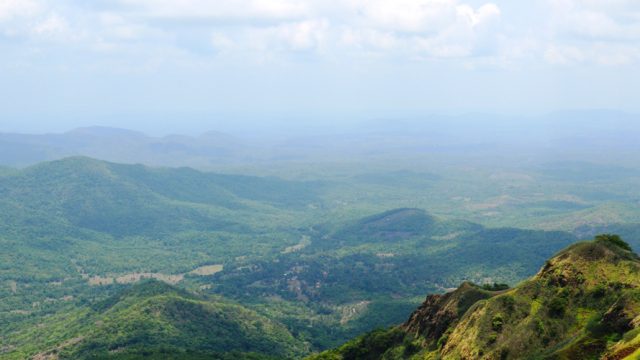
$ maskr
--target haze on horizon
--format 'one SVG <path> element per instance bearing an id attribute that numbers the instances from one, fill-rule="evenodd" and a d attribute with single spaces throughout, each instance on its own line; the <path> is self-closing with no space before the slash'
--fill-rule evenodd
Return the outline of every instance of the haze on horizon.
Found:
<path id="1" fill-rule="evenodd" d="M 0 132 L 62 132 L 76 127 L 98 125 L 134 129 L 153 134 L 189 133 L 236 128 L 303 127 L 318 129 L 378 119 L 418 118 L 434 114 L 464 114 L 473 112 L 533 116 L 566 109 L 606 109 L 634 113 L 640 112 L 637 96 L 640 91 L 640 2 L 629 0 L 536 0 L 532 2 L 459 0 L 221 0 L 215 1 L 193 0 L 106 0 L 87 3 L 74 0 L 0 0 Z"/>

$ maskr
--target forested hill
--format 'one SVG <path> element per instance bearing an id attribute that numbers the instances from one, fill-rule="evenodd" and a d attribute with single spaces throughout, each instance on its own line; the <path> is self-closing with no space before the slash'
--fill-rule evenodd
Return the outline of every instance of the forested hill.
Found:
<path id="1" fill-rule="evenodd" d="M 209 229 L 242 231 L 241 221 L 234 215 L 262 210 L 267 214 L 272 207 L 290 208 L 303 207 L 318 200 L 318 184 L 288 181 L 272 178 L 206 173 L 187 168 L 150 168 L 140 165 L 122 165 L 79 157 L 39 164 L 0 177 L 0 204 L 7 219 L 2 224 L 6 227 L 27 217 L 60 226 L 70 226 L 103 232 L 118 236 L 174 231 L 179 229 L 202 230 Z M 37 227 L 39 223 L 35 222 L 31 226 Z"/>
<path id="2" fill-rule="evenodd" d="M 297 339 L 282 325 L 241 306 L 223 299 L 199 296 L 157 281 L 147 281 L 126 289 L 88 308 L 82 308 L 55 317 L 40 325 L 23 329 L 15 335 L 12 344 L 14 350 L 2 358 L 11 359 L 24 359 L 33 356 L 37 359 L 182 359 L 186 360 L 209 359 L 244 359 L 248 360 L 289 359 L 299 358 L 308 351 L 308 345 Z"/>
<path id="3" fill-rule="evenodd" d="M 225 208 L 238 208 L 246 201 L 263 202 L 278 206 L 296 206 L 317 200 L 318 192 L 314 187 L 317 183 L 292 182 L 272 177 L 257 177 L 237 175 L 225 175 L 199 171 L 189 168 L 152 168 L 141 165 L 129 165 L 112 163 L 84 157 L 72 157 L 61 160 L 41 163 L 18 171 L 9 172 L 6 176 L 0 177 L 3 195 L 17 201 L 30 201 L 25 197 L 30 195 L 34 198 L 49 197 L 54 201 L 70 195 L 81 197 L 91 190 L 94 196 L 109 192 L 114 198 L 128 197 L 134 199 L 159 201 L 164 200 L 212 205 Z M 29 188 L 30 192 L 26 194 L 25 187 Z M 72 195 L 64 191 L 75 191 Z"/>

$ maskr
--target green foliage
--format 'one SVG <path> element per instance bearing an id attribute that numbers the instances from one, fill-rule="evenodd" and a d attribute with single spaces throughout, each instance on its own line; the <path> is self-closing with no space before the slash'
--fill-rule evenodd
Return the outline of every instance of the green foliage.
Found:
<path id="1" fill-rule="evenodd" d="M 65 318 L 50 322 L 45 328 L 37 329 L 16 352 L 27 351 L 40 332 L 49 332 L 53 329 L 72 329 L 69 333 L 63 335 L 66 340 L 58 351 L 61 359 L 84 359 L 115 358 L 120 359 L 176 356 L 187 359 L 190 352 L 195 358 L 235 352 L 263 354 L 281 358 L 293 358 L 307 351 L 304 344 L 292 336 L 284 326 L 243 307 L 223 300 L 200 297 L 157 281 L 148 281 L 127 288 L 78 317 Z"/>
<path id="2" fill-rule="evenodd" d="M 436 345 L 438 349 L 442 349 L 446 344 L 453 329 L 451 328 L 449 328 L 437 341 Z"/>
<path id="3" fill-rule="evenodd" d="M 482 285 L 482 289 L 489 291 L 502 291 L 507 290 L 511 287 L 508 284 L 500 283 L 501 284 L 493 282 L 495 283 L 491 284 L 484 284 Z"/>
<path id="4" fill-rule="evenodd" d="M 610 330 L 607 325 L 602 322 L 602 313 L 596 313 L 589 319 L 587 323 L 585 328 L 588 333 L 592 336 L 597 338 L 598 337 L 602 337 L 610 333 Z"/>
<path id="5" fill-rule="evenodd" d="M 344 360 L 372 360 L 379 359 L 389 348 L 402 343 L 405 336 L 401 330 L 395 328 L 388 330 L 376 330 L 365 335 L 359 338 L 352 343 L 348 343 L 341 347 L 340 351 Z"/>
<path id="6" fill-rule="evenodd" d="M 503 307 L 508 311 L 510 312 L 514 310 L 515 306 L 515 300 L 513 296 L 508 295 L 504 295 L 499 298 L 502 303 Z"/>
<path id="7" fill-rule="evenodd" d="M 619 235 L 611 234 L 602 234 L 595 237 L 596 241 L 613 245 L 628 251 L 633 251 L 630 245 L 622 239 Z"/>
<path id="8" fill-rule="evenodd" d="M 603 284 L 597 284 L 591 291 L 592 296 L 597 299 L 599 299 L 603 297 L 607 294 L 607 286 Z"/>
<path id="9" fill-rule="evenodd" d="M 534 323 L 534 329 L 535 333 L 538 337 L 542 339 L 546 332 L 546 328 L 543 320 L 541 319 L 535 319 Z"/>
<path id="10" fill-rule="evenodd" d="M 561 318 L 564 316 L 566 308 L 568 304 L 568 300 L 564 297 L 560 296 L 555 296 L 557 297 L 552 298 L 548 304 L 548 312 L 551 317 L 556 318 Z"/>
<path id="11" fill-rule="evenodd" d="M 491 321 L 492 330 L 493 330 L 497 332 L 501 332 L 503 328 L 504 322 L 504 320 L 502 314 L 498 313 L 499 314 L 494 315 Z"/>
<path id="12" fill-rule="evenodd" d="M 419 343 L 410 337 L 406 336 L 403 341 L 403 345 L 402 345 L 404 349 L 402 355 L 406 357 L 408 357 L 422 350 L 422 349 Z"/>

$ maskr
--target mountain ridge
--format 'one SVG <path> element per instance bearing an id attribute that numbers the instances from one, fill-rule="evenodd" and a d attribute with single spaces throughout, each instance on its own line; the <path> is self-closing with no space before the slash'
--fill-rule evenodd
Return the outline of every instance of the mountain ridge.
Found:
<path id="1" fill-rule="evenodd" d="M 535 276 L 508 290 L 488 291 L 467 282 L 454 291 L 443 295 L 430 295 L 403 325 L 386 330 L 379 330 L 351 341 L 339 348 L 311 357 L 311 359 L 556 359 L 636 359 L 640 349 L 640 259 L 625 242 L 615 235 L 599 235 L 592 241 L 573 244 L 550 259 Z"/>

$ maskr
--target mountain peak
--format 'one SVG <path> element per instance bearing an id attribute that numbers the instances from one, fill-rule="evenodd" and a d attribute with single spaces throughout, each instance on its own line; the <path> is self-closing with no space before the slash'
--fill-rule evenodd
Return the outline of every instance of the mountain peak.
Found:
<path id="1" fill-rule="evenodd" d="M 616 235 L 598 235 L 593 241 L 582 242 L 572 245 L 559 253 L 547 262 L 534 279 L 547 281 L 559 286 L 571 285 L 575 286 L 604 284 L 613 280 L 635 286 L 640 286 L 640 277 L 626 274 L 626 270 L 619 268 L 623 263 L 630 268 L 640 272 L 640 258 L 631 250 L 630 246 Z"/>
<path id="2" fill-rule="evenodd" d="M 606 234 L 595 236 L 595 240 L 577 243 L 560 252 L 554 258 L 561 260 L 566 258 L 570 258 L 574 260 L 597 261 L 602 261 L 615 262 L 623 260 L 639 260 L 638 255 L 634 253 L 629 244 L 623 240 L 618 235 Z"/>
<path id="3" fill-rule="evenodd" d="M 413 231 L 427 228 L 433 224 L 434 218 L 425 211 L 425 210 L 413 208 L 400 208 L 378 214 L 362 219 L 359 223 L 363 231 Z"/>

